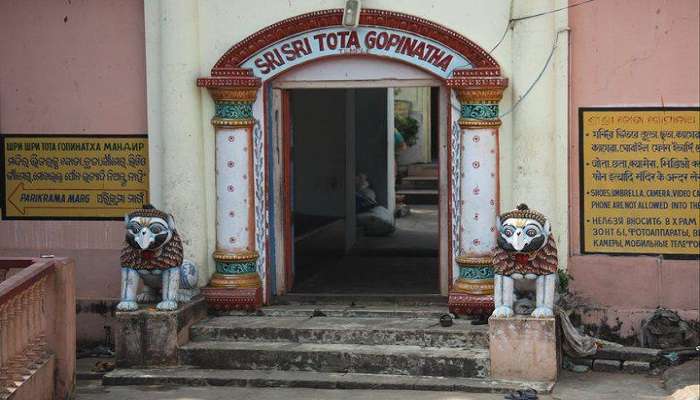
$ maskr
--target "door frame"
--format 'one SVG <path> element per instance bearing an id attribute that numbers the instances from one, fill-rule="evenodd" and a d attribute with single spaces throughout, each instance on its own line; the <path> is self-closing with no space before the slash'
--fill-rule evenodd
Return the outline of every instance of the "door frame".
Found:
<path id="1" fill-rule="evenodd" d="M 438 162 L 438 241 L 438 293 L 447 296 L 452 277 L 452 269 L 450 253 L 451 247 L 448 242 L 450 237 L 451 217 L 449 197 L 451 188 L 449 171 L 451 164 L 450 151 L 452 92 L 441 79 L 391 79 L 328 81 L 286 81 L 284 75 L 265 83 L 264 92 L 270 93 L 273 122 L 271 129 L 272 141 L 282 148 L 271 152 L 270 162 L 277 167 L 281 179 L 273 179 L 271 189 L 276 199 L 271 202 L 283 212 L 274 212 L 275 216 L 270 222 L 277 235 L 274 241 L 282 241 L 282 246 L 276 243 L 274 247 L 284 253 L 276 258 L 274 267 L 276 283 L 272 296 L 279 296 L 291 291 L 294 283 L 294 254 L 292 209 L 293 193 L 291 148 L 292 140 L 289 89 L 350 89 L 373 88 L 428 87 L 439 87 L 440 97 L 438 112 L 439 125 L 438 140 L 439 153 Z"/>

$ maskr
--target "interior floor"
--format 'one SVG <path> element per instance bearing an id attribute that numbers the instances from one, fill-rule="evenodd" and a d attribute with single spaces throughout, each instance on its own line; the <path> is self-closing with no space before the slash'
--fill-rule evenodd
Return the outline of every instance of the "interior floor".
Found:
<path id="1" fill-rule="evenodd" d="M 409 215 L 396 219 L 396 229 L 393 234 L 383 237 L 371 237 L 361 236 L 348 254 L 328 249 L 327 243 L 332 242 L 341 243 L 344 236 L 344 225 L 342 219 L 323 226 L 301 237 L 296 244 L 295 264 L 297 273 L 293 293 L 356 293 L 361 294 L 384 293 L 388 294 L 395 293 L 433 294 L 439 292 L 438 272 L 438 209 L 436 205 L 413 205 Z"/>

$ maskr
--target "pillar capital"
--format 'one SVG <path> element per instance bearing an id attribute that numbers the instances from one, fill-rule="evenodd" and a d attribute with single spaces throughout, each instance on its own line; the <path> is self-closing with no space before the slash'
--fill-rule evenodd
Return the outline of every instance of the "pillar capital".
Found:
<path id="1" fill-rule="evenodd" d="M 498 110 L 498 104 L 508 83 L 508 79 L 501 77 L 499 69 L 485 69 L 478 68 L 474 69 L 455 70 L 452 78 L 447 80 L 447 86 L 454 89 L 461 104 L 459 124 L 464 129 L 475 129 L 487 127 L 498 127 L 501 123 Z"/>
<path id="2" fill-rule="evenodd" d="M 253 75 L 251 71 L 246 69 L 240 69 L 236 75 L 224 76 L 217 76 L 197 79 L 197 86 L 207 88 L 215 103 L 215 114 L 211 121 L 214 126 L 252 126 L 255 122 L 253 115 L 252 106 L 256 99 L 258 89 L 261 85 L 261 80 Z"/>

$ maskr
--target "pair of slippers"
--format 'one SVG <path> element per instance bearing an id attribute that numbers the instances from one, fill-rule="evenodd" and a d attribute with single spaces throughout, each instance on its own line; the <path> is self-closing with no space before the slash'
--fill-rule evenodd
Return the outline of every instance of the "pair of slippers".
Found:
<path id="1" fill-rule="evenodd" d="M 504 399 L 509 400 L 538 400 L 537 391 L 531 388 L 527 388 L 529 389 L 515 391 L 504 396 Z"/>

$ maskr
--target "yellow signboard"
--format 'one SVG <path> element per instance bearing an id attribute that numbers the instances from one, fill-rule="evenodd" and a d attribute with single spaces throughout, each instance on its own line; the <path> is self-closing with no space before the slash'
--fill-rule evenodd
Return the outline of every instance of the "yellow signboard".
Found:
<path id="1" fill-rule="evenodd" d="M 582 250 L 589 253 L 625 253 L 679 255 L 697 257 L 700 252 L 700 108 L 585 108 L 579 110 L 579 121 L 581 142 Z"/>
<path id="2" fill-rule="evenodd" d="M 148 144 L 146 136 L 111 136 L 7 135 L 2 137 L 3 161 L 3 219 L 118 219 L 131 210 L 139 208 L 148 201 Z"/>

